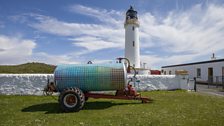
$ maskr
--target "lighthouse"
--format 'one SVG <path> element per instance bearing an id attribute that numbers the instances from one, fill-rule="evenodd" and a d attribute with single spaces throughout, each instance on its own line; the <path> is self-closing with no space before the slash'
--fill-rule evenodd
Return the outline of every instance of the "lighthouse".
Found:
<path id="1" fill-rule="evenodd" d="M 130 6 L 130 8 L 126 13 L 126 17 L 124 25 L 125 31 L 125 58 L 128 58 L 130 62 L 130 65 L 135 67 L 136 68 L 140 68 L 140 58 L 139 41 L 139 23 L 137 15 L 137 11 L 134 10 L 132 6 Z"/>

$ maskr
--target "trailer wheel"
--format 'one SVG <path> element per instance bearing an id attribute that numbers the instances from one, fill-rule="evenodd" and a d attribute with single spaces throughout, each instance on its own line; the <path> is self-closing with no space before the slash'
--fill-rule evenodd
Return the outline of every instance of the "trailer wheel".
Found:
<path id="1" fill-rule="evenodd" d="M 65 112 L 77 112 L 83 108 L 85 101 L 85 97 L 82 91 L 78 88 L 71 88 L 67 89 L 62 92 L 61 93 L 59 97 L 59 102 L 61 109 Z"/>

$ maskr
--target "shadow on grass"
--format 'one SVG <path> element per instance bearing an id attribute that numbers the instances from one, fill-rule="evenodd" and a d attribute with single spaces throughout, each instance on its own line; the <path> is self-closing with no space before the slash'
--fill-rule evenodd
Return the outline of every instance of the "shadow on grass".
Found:
<path id="1" fill-rule="evenodd" d="M 46 111 L 45 115 L 46 114 L 50 114 L 63 113 L 60 108 L 59 103 L 41 103 L 43 104 L 38 104 L 30 106 L 27 107 L 22 109 L 21 111 L 24 112 L 37 112 Z M 84 106 L 83 110 L 100 110 L 109 108 L 113 106 L 121 105 L 136 104 L 142 104 L 140 103 L 114 103 L 107 101 L 97 101 L 95 102 L 86 102 Z"/>
<path id="2" fill-rule="evenodd" d="M 57 103 L 44 103 L 40 104 L 32 105 L 22 109 L 21 111 L 24 112 L 39 112 L 43 111 L 47 112 L 44 114 L 57 113 L 62 113 L 62 112 L 59 107 L 59 104 Z"/>

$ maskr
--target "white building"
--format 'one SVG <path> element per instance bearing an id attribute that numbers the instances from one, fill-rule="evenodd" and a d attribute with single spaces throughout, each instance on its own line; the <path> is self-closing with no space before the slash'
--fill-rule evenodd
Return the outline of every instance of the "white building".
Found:
<path id="1" fill-rule="evenodd" d="M 161 73 L 165 75 L 169 75 L 176 74 L 174 73 L 178 70 L 186 70 L 188 72 L 189 76 L 189 78 L 193 78 L 196 77 L 197 81 L 200 81 L 207 82 L 209 77 L 212 77 L 212 81 L 218 81 L 219 78 L 219 82 L 223 80 L 222 79 L 224 75 L 224 59 L 215 59 L 213 60 L 198 62 L 183 64 L 173 65 L 167 66 L 163 66 L 161 72 Z"/>
<path id="2" fill-rule="evenodd" d="M 139 23 L 137 15 L 137 11 L 134 10 L 132 6 L 131 6 L 129 10 L 126 13 L 126 19 L 124 24 L 125 32 L 125 58 L 129 59 L 130 63 L 130 65 L 135 67 L 136 68 L 140 68 L 140 57 L 139 40 Z"/>

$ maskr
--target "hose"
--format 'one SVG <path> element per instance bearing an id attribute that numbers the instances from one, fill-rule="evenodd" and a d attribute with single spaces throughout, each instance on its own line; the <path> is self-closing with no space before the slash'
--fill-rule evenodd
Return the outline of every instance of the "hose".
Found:
<path id="1" fill-rule="evenodd" d="M 50 78 L 48 78 L 46 87 L 44 88 L 43 93 L 44 96 L 51 96 L 53 99 L 57 101 L 57 100 L 54 96 L 53 98 L 53 93 L 57 91 L 56 87 L 54 82 L 50 82 L 49 79 Z"/>
<path id="2" fill-rule="evenodd" d="M 58 101 L 53 95 L 53 91 L 49 91 L 43 90 L 43 95 L 46 96 L 51 96 L 51 98 L 57 101 Z"/>
<path id="3" fill-rule="evenodd" d="M 133 66 L 129 66 L 134 70 L 134 73 L 133 78 L 136 78 L 137 80 L 136 75 L 137 73 L 135 68 Z"/>

